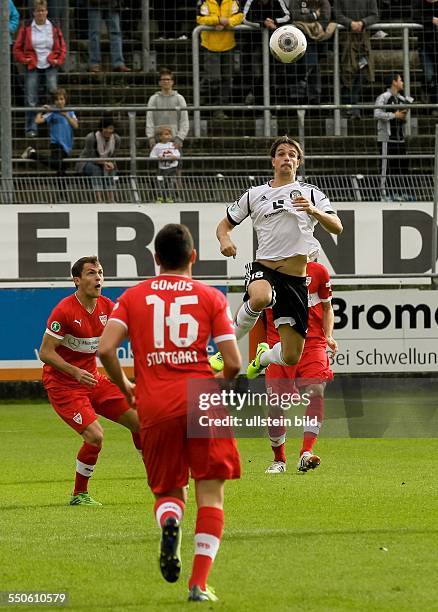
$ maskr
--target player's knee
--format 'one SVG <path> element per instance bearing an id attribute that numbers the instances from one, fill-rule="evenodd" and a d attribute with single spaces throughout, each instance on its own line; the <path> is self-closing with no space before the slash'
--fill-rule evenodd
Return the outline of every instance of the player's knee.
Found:
<path id="1" fill-rule="evenodd" d="M 83 437 L 86 442 L 95 446 L 101 447 L 103 443 L 104 436 L 104 432 L 102 428 L 98 429 L 94 429 L 90 431 L 86 431 L 83 433 Z"/>
<path id="2" fill-rule="evenodd" d="M 250 302 L 250 306 L 252 310 L 260 312 L 269 306 L 272 300 L 272 296 L 268 294 L 258 294 L 251 297 Z"/>
<path id="3" fill-rule="evenodd" d="M 283 347 L 282 352 L 282 358 L 285 363 L 289 366 L 295 365 L 299 362 L 301 355 L 302 350 L 298 350 L 289 348 L 285 349 Z"/>

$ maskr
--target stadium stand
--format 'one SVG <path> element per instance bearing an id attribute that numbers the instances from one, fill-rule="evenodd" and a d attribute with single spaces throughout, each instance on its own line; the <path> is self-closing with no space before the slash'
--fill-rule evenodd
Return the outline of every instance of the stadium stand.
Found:
<path id="1" fill-rule="evenodd" d="M 145 134 L 146 102 L 157 89 L 157 76 L 160 67 L 169 67 L 175 73 L 175 87 L 185 98 L 188 104 L 191 128 L 184 145 L 182 174 L 179 187 L 180 201 L 229 201 L 254 177 L 269 175 L 266 153 L 273 136 L 284 133 L 298 136 L 305 150 L 306 160 L 302 173 L 308 181 L 317 181 L 338 201 L 379 199 L 379 178 L 381 159 L 376 137 L 376 122 L 373 115 L 373 103 L 385 86 L 385 77 L 390 71 L 400 70 L 414 102 L 411 107 L 407 135 L 407 152 L 410 159 L 410 176 L 387 179 L 405 182 L 402 191 L 411 194 L 410 200 L 431 200 L 435 120 L 427 93 L 419 49 L 420 17 L 412 10 L 406 10 L 400 5 L 392 15 L 384 2 L 380 3 L 386 22 L 376 24 L 371 32 L 371 45 L 375 68 L 375 81 L 364 86 L 359 106 L 364 105 L 361 119 L 349 118 L 327 106 L 336 103 L 336 44 L 345 32 L 339 31 L 326 42 L 320 55 L 321 83 L 321 105 L 302 107 L 302 100 L 288 97 L 287 90 L 277 86 L 282 79 L 289 84 L 294 85 L 293 67 L 270 63 L 271 72 L 276 69 L 275 85 L 269 87 L 271 109 L 270 116 L 261 108 L 245 104 L 248 74 L 242 75 L 242 41 L 249 32 L 243 28 L 236 34 L 238 43 L 234 53 L 234 75 L 231 101 L 224 120 L 213 108 L 203 107 L 199 115 L 198 130 L 194 121 L 194 77 L 197 73 L 192 36 L 197 39 L 195 3 L 182 2 L 168 14 L 175 21 L 169 29 L 173 38 L 163 36 L 163 8 L 157 15 L 152 8 L 145 15 L 136 3 L 126 2 L 121 14 L 125 62 L 133 71 L 124 73 L 111 71 L 108 34 L 102 24 L 102 71 L 95 74 L 89 73 L 87 29 L 87 0 L 69 3 L 61 19 L 68 48 L 66 64 L 59 74 L 58 85 L 69 92 L 69 108 L 75 110 L 79 120 L 72 157 L 67 163 L 66 191 L 70 193 L 70 201 L 93 202 L 88 181 L 75 175 L 75 162 L 82 148 L 85 135 L 93 129 L 104 111 L 111 111 L 122 139 L 118 162 L 120 172 L 116 202 L 155 202 L 158 189 L 155 166 L 149 159 L 150 148 Z M 13 151 L 14 201 L 34 203 L 56 200 L 56 183 L 49 170 L 44 176 L 35 162 L 20 159 L 21 154 L 30 144 L 43 154 L 48 152 L 48 137 L 43 128 L 32 142 L 24 136 L 24 113 L 21 107 L 13 107 Z M 18 0 L 17 7 L 22 18 L 29 18 L 28 4 Z M 15 99 L 20 99 L 20 91 L 15 91 Z M 282 108 L 293 103 L 294 108 Z M 403 49 L 409 50 L 406 58 Z"/>

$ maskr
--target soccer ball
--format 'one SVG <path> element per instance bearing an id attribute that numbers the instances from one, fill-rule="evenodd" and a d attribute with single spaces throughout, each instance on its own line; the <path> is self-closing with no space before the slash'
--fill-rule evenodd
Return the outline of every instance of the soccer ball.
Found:
<path id="1" fill-rule="evenodd" d="M 307 46 L 307 41 L 303 32 L 299 29 L 291 25 L 285 25 L 274 30 L 269 42 L 271 52 L 275 59 L 283 63 L 292 63 L 297 61 L 305 54 Z"/>

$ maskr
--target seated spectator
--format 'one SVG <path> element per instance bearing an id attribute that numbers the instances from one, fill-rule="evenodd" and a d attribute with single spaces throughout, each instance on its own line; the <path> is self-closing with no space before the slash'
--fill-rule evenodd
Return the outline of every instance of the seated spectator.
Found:
<path id="1" fill-rule="evenodd" d="M 378 96 L 375 102 L 376 106 L 393 105 L 395 110 L 379 108 L 374 109 L 374 116 L 377 121 L 377 139 L 380 145 L 382 157 L 381 184 L 382 199 L 386 201 L 403 201 L 412 199 L 401 190 L 394 188 L 389 194 L 386 189 L 386 178 L 390 175 L 397 177 L 399 183 L 409 172 L 409 160 L 406 154 L 406 147 L 404 131 L 407 113 L 406 104 L 412 103 L 412 98 L 406 99 L 402 94 L 404 83 L 399 72 L 389 74 L 386 80 L 388 88 L 385 92 Z M 404 157 L 391 157 L 400 155 Z"/>
<path id="2" fill-rule="evenodd" d="M 344 26 L 347 31 L 340 33 L 341 49 L 341 64 L 342 68 L 341 75 L 343 85 L 342 96 L 342 104 L 356 104 L 362 101 L 362 87 L 366 80 L 374 83 L 374 64 L 371 52 L 370 34 L 366 31 L 367 27 L 377 22 L 378 18 L 378 12 L 376 0 L 334 0 L 334 18 L 336 22 Z M 358 108 L 346 113 L 350 116 L 360 118 L 362 114 Z"/>
<path id="3" fill-rule="evenodd" d="M 17 38 L 14 44 L 13 50 L 16 61 L 26 67 L 25 80 L 25 102 L 27 106 L 34 107 L 39 106 L 38 93 L 41 81 L 44 77 L 47 91 L 52 94 L 57 90 L 57 78 L 58 68 L 64 63 L 66 55 L 66 45 L 61 30 L 47 19 L 48 12 L 46 0 L 35 0 L 33 13 L 35 17 L 30 24 L 25 24 L 20 27 Z M 37 137 L 36 116 L 34 112 L 28 111 L 26 115 L 25 129 L 27 137 Z"/>
<path id="4" fill-rule="evenodd" d="M 36 124 L 39 125 L 44 123 L 48 124 L 50 136 L 50 157 L 45 156 L 32 147 L 27 147 L 21 157 L 24 159 L 32 159 L 39 162 L 56 171 L 57 177 L 62 177 L 66 174 L 63 159 L 69 157 L 73 148 L 73 131 L 78 128 L 78 121 L 74 111 L 63 111 L 67 103 L 67 92 L 63 89 L 58 89 L 53 95 L 53 100 L 55 108 L 46 107 L 46 113 L 38 113 L 36 117 Z"/>
<path id="5" fill-rule="evenodd" d="M 230 104 L 233 79 L 234 53 L 233 51 L 236 45 L 235 35 L 232 29 L 243 22 L 243 14 L 238 1 L 220 0 L 208 0 L 198 2 L 197 13 L 197 25 L 214 26 L 215 31 L 201 31 L 201 45 L 203 53 L 203 65 L 204 71 L 201 82 L 200 87 L 207 104 L 222 106 Z M 222 109 L 214 113 L 216 118 L 221 119 L 228 118 Z"/>
<path id="6" fill-rule="evenodd" d="M 325 50 L 324 42 L 334 33 L 335 24 L 329 26 L 331 15 L 331 8 L 329 0 L 290 0 L 289 5 L 293 24 L 305 33 L 307 41 L 307 50 L 303 58 L 296 64 L 298 76 L 298 81 L 304 91 L 299 92 L 307 104 L 319 104 L 322 90 L 321 82 L 320 61 L 321 49 Z"/>
<path id="7" fill-rule="evenodd" d="M 171 127 L 172 131 L 172 137 L 176 148 L 182 149 L 183 143 L 189 131 L 189 120 L 187 110 L 182 110 L 186 105 L 185 98 L 175 90 L 173 89 L 174 79 L 172 71 L 164 67 L 160 71 L 160 78 L 159 80 L 160 90 L 150 97 L 147 104 L 148 109 L 155 109 L 148 112 L 146 118 L 146 135 L 148 139 L 151 150 L 157 142 L 155 138 L 157 130 L 160 125 L 166 125 Z"/>
<path id="8" fill-rule="evenodd" d="M 157 130 L 158 142 L 155 144 L 150 153 L 150 158 L 158 160 L 158 174 L 157 178 L 162 185 L 160 187 L 158 201 L 167 203 L 174 202 L 175 198 L 175 190 L 176 184 L 175 177 L 178 175 L 179 161 L 181 155 L 179 150 L 173 141 L 173 135 L 171 126 L 162 125 Z"/>
<path id="9" fill-rule="evenodd" d="M 438 104 L 438 3 L 427 0 L 416 0 L 414 7 L 414 20 L 423 26 L 423 30 L 418 31 L 419 50 L 422 63 L 427 99 L 428 103 Z M 438 108 L 433 111 L 434 115 L 438 114 Z"/>
<path id="10" fill-rule="evenodd" d="M 111 63 L 114 71 L 119 72 L 129 72 L 132 70 L 126 66 L 123 54 L 122 41 L 122 34 L 120 24 L 120 14 L 121 2 L 118 0 L 88 0 L 89 51 L 89 56 L 90 72 L 95 73 L 101 72 L 101 45 L 100 36 L 102 19 L 105 21 L 110 41 L 110 47 Z"/>
<path id="11" fill-rule="evenodd" d="M 101 202 L 105 201 L 105 197 L 110 202 L 114 201 L 114 179 L 117 175 L 117 166 L 116 161 L 109 159 L 116 156 L 117 152 L 120 148 L 121 140 L 120 136 L 116 133 L 113 118 L 106 114 L 101 120 L 99 128 L 96 132 L 90 132 L 85 138 L 85 145 L 80 155 L 81 158 L 94 158 L 94 161 L 86 161 L 78 162 L 76 168 L 78 173 L 88 177 L 92 177 L 92 183 L 95 194 L 96 201 Z"/>

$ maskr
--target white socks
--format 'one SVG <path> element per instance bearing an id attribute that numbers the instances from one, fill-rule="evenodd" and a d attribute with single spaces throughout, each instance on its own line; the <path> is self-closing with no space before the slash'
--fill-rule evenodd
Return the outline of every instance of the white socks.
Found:
<path id="1" fill-rule="evenodd" d="M 263 353 L 260 358 L 260 362 L 261 366 L 266 367 L 270 364 L 276 364 L 285 366 L 288 365 L 282 358 L 281 342 L 277 342 L 270 350 Z"/>
<path id="2" fill-rule="evenodd" d="M 261 313 L 256 311 L 252 310 L 249 305 L 249 301 L 245 301 L 241 306 L 237 314 L 234 322 L 234 326 L 236 334 L 236 339 L 239 340 L 246 334 L 254 327 Z"/>

